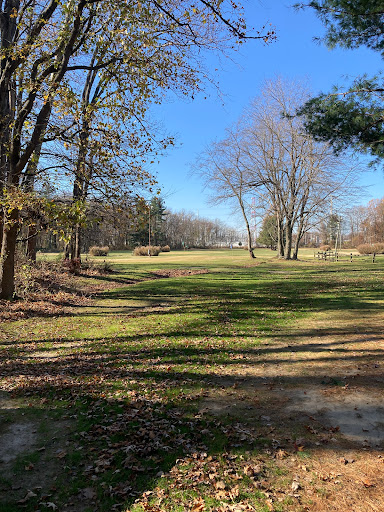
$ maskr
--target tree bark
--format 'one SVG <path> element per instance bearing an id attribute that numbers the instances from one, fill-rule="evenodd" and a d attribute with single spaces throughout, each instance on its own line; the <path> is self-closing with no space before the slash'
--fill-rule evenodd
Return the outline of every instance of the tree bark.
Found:
<path id="1" fill-rule="evenodd" d="M 283 258 L 284 256 L 284 239 L 283 228 L 281 219 L 279 215 L 277 215 L 277 238 L 278 236 L 277 243 L 277 257 L 279 258 Z"/>
<path id="2" fill-rule="evenodd" d="M 292 241 L 292 227 L 290 219 L 289 221 L 286 221 L 285 230 L 285 234 L 284 255 L 284 259 L 289 260 L 291 259 Z"/>
<path id="3" fill-rule="evenodd" d="M 15 209 L 11 211 L 8 219 L 3 225 L 3 235 L 0 259 L 1 265 L 0 298 L 9 300 L 13 298 L 15 289 L 14 284 L 14 275 L 15 259 L 16 243 L 19 226 L 19 211 Z"/>
<path id="4" fill-rule="evenodd" d="M 72 247 L 71 260 L 76 259 L 80 261 L 81 261 L 81 228 L 79 224 L 77 224 L 74 229 L 72 237 Z"/>
<path id="5" fill-rule="evenodd" d="M 37 234 L 38 232 L 36 224 L 33 224 L 28 227 L 27 243 L 26 250 L 26 257 L 30 262 L 35 263 L 36 263 L 37 249 Z"/>

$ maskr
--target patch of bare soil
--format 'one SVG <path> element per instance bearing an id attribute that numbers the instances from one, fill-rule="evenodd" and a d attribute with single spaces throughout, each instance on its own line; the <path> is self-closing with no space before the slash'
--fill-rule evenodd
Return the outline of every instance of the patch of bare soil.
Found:
<path id="1" fill-rule="evenodd" d="M 17 459 L 18 455 L 25 453 L 29 450 L 33 449 L 35 445 L 37 437 L 36 432 L 36 424 L 28 421 L 21 423 L 11 423 L 4 433 L 0 435 L 0 465 L 3 465 L 3 474 L 4 472 L 4 466 Z"/>
<path id="2" fill-rule="evenodd" d="M 262 344 L 253 351 L 233 355 L 232 364 L 217 380 L 222 386 L 221 391 L 209 393 L 201 403 L 201 414 L 208 413 L 232 422 L 236 420 L 256 427 L 267 444 L 266 453 L 273 458 L 285 477 L 273 476 L 263 484 L 272 501 L 271 507 L 280 500 L 285 478 L 292 479 L 292 489 L 287 492 L 293 499 L 292 505 L 285 505 L 284 511 L 345 512 L 382 512 L 384 508 L 384 406 L 383 368 L 384 341 L 381 314 L 367 324 L 364 318 L 360 325 L 354 323 L 353 329 L 345 326 L 342 321 L 333 323 L 331 327 L 324 325 L 298 327 L 290 333 L 288 345 L 277 337 L 271 342 Z"/>
<path id="3" fill-rule="evenodd" d="M 368 392 L 363 392 L 355 389 L 344 388 L 331 390 L 323 389 L 298 389 L 286 391 L 286 395 L 289 400 L 289 404 L 286 408 L 288 412 L 303 413 L 318 418 L 321 422 L 331 425 L 336 425 L 343 437 L 360 444 L 364 447 L 369 447 L 379 449 L 383 448 L 384 436 L 384 405 L 382 393 Z"/>
<path id="4" fill-rule="evenodd" d="M 66 453 L 71 426 L 68 420 L 54 420 L 43 415 L 31 404 L 20 400 L 12 399 L 8 393 L 1 392 L 0 398 L 0 502 L 13 504 L 17 503 L 21 511 L 29 500 L 39 500 L 43 505 L 50 502 L 50 498 L 55 489 L 57 476 L 62 470 L 63 461 Z"/>
<path id="5" fill-rule="evenodd" d="M 151 273 L 156 278 L 182 277 L 192 275 L 204 274 L 208 273 L 208 269 L 204 269 L 198 268 L 200 269 L 189 268 L 191 269 L 175 269 L 157 270 Z"/>

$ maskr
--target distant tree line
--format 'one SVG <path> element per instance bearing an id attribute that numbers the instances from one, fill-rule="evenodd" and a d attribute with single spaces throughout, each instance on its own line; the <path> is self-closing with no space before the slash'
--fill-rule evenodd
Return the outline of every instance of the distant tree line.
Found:
<path id="1" fill-rule="evenodd" d="M 384 198 L 379 199 L 372 199 L 365 205 L 356 205 L 341 209 L 336 213 L 330 212 L 322 217 L 319 223 L 302 238 L 300 245 L 306 247 L 318 247 L 322 245 L 329 245 L 334 248 L 338 236 L 340 245 L 346 248 L 355 248 L 362 244 L 375 244 L 384 242 Z M 277 223 L 276 216 L 268 212 L 263 219 L 258 236 L 256 241 L 258 245 L 270 247 L 271 249 L 276 250 L 277 242 Z"/>
<path id="2" fill-rule="evenodd" d="M 204 248 L 213 248 L 242 244 L 242 233 L 219 220 L 211 220 L 186 211 L 175 212 L 167 209 L 162 198 L 157 196 L 146 202 L 140 199 L 134 205 L 130 204 L 115 206 L 94 201 L 87 204 L 86 220 L 82 227 L 81 253 L 87 253 L 92 246 L 107 246 L 112 250 L 131 250 L 138 246 L 163 246 L 168 245 L 173 249 Z M 36 249 L 44 251 L 58 251 L 65 252 L 68 248 L 68 244 L 60 238 L 51 226 L 44 230 L 44 223 L 40 223 L 39 231 L 36 237 Z"/>

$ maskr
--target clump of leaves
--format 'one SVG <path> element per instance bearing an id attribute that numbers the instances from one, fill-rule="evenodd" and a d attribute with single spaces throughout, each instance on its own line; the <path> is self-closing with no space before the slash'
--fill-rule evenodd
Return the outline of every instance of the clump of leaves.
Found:
<path id="1" fill-rule="evenodd" d="M 81 267 L 81 260 L 78 258 L 73 258 L 75 259 L 63 260 L 62 265 L 63 269 L 72 274 L 78 275 L 80 273 Z"/>
<path id="2" fill-rule="evenodd" d="M 35 284 L 33 269 L 32 265 L 26 261 L 22 261 L 17 265 L 16 270 L 15 280 L 16 290 L 16 296 L 25 299 L 29 297 L 34 288 Z"/>

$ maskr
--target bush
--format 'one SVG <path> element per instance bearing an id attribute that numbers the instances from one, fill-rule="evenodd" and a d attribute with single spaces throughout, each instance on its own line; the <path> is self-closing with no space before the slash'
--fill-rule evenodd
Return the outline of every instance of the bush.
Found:
<path id="1" fill-rule="evenodd" d="M 331 246 L 327 244 L 325 245 L 323 245 L 319 247 L 319 250 L 326 252 L 331 250 Z"/>
<path id="2" fill-rule="evenodd" d="M 162 247 L 161 248 L 161 252 L 170 252 L 170 250 L 171 250 L 169 245 L 167 245 Z"/>
<path id="3" fill-rule="evenodd" d="M 136 256 L 148 256 L 150 250 L 150 255 L 153 256 L 158 256 L 158 255 L 161 251 L 161 247 L 159 246 L 139 246 L 134 249 L 133 254 Z"/>
<path id="4" fill-rule="evenodd" d="M 33 273 L 33 268 L 31 264 L 27 261 L 23 261 L 16 265 L 15 272 L 15 284 L 16 296 L 25 299 L 27 299 L 33 290 L 35 285 L 35 281 Z"/>
<path id="5" fill-rule="evenodd" d="M 63 260 L 62 265 L 63 269 L 68 272 L 68 273 L 77 275 L 80 273 L 81 267 L 81 260 L 78 258 L 74 258 L 76 259 Z"/>
<path id="6" fill-rule="evenodd" d="M 356 247 L 357 251 L 361 254 L 373 254 L 375 251 L 374 245 L 372 244 L 361 244 Z"/>
<path id="7" fill-rule="evenodd" d="M 100 265 L 96 267 L 96 270 L 100 272 L 102 274 L 108 274 L 113 273 L 113 268 L 110 263 L 109 263 L 105 261 Z"/>
<path id="8" fill-rule="evenodd" d="M 89 254 L 92 256 L 107 256 L 109 251 L 109 247 L 107 246 L 102 247 L 100 246 L 92 246 L 89 250 Z"/>
<path id="9" fill-rule="evenodd" d="M 374 244 L 373 243 L 374 252 L 377 254 L 384 254 L 384 244 L 383 242 L 379 242 Z"/>

